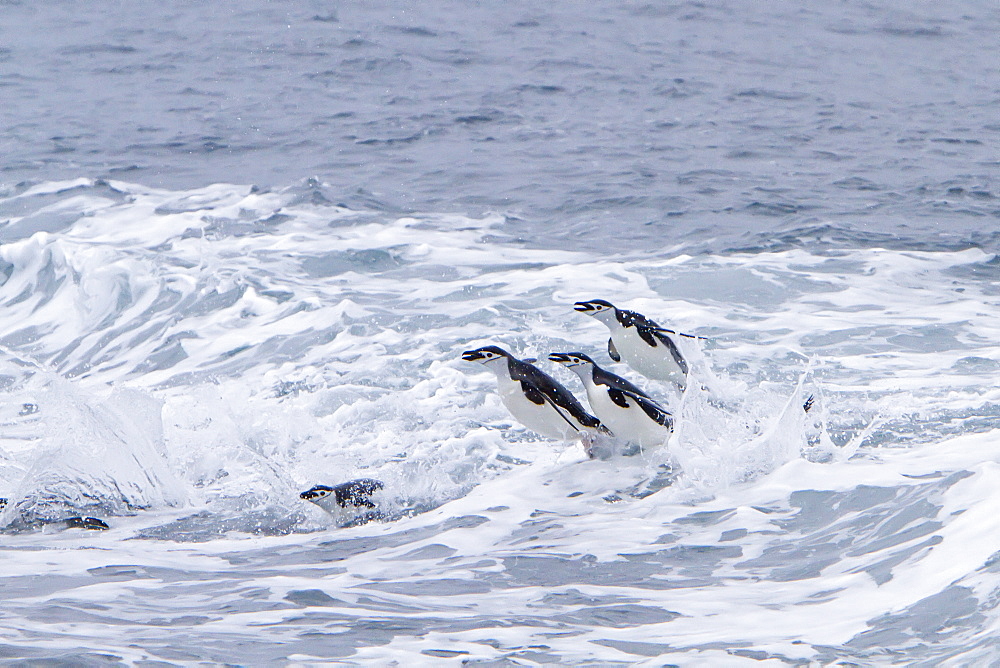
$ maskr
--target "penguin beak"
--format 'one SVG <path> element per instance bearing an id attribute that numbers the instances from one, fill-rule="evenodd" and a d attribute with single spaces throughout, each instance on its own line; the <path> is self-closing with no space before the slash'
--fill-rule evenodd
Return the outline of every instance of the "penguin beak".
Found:
<path id="1" fill-rule="evenodd" d="M 548 356 L 548 360 L 562 364 L 566 364 L 570 361 L 570 357 L 564 353 L 553 353 Z"/>
<path id="2" fill-rule="evenodd" d="M 477 361 L 481 360 L 486 356 L 481 352 L 476 350 L 472 350 L 463 352 L 461 358 L 466 361 Z"/>
<path id="3" fill-rule="evenodd" d="M 596 309 L 592 303 L 588 302 L 578 302 L 574 304 L 574 308 L 576 311 L 589 314 L 595 311 Z"/>

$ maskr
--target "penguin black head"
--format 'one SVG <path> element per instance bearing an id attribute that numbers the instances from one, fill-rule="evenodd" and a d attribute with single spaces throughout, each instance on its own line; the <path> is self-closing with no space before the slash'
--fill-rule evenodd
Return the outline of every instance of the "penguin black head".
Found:
<path id="1" fill-rule="evenodd" d="M 484 364 L 497 359 L 510 357 L 508 352 L 496 346 L 487 346 L 478 349 L 462 352 L 462 359 L 466 361 L 478 361 Z"/>
<path id="2" fill-rule="evenodd" d="M 616 308 L 612 304 L 604 300 L 596 299 L 595 300 L 585 301 L 575 303 L 574 309 L 579 312 L 585 313 L 592 316 L 607 311 L 612 311 Z"/>
<path id="3" fill-rule="evenodd" d="M 568 353 L 553 353 L 549 355 L 548 360 L 559 363 L 571 368 L 576 366 L 595 365 L 595 362 L 588 356 L 581 352 L 572 352 Z"/>
<path id="4" fill-rule="evenodd" d="M 317 485 L 299 494 L 301 499 L 312 501 L 326 497 L 334 491 L 333 488 L 325 485 Z"/>

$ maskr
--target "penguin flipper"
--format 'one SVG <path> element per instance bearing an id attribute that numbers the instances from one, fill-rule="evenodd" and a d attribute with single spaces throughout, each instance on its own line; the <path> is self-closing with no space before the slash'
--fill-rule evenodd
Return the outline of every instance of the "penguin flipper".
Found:
<path id="1" fill-rule="evenodd" d="M 578 433 L 582 431 L 566 415 L 567 412 L 583 426 L 596 429 L 599 432 L 608 435 L 612 435 L 610 431 L 595 417 L 588 413 L 580 407 L 564 406 L 545 394 L 539 393 L 543 400 L 549 403 L 552 408 L 562 417 L 564 421 Z"/>
<path id="2" fill-rule="evenodd" d="M 697 335 L 689 334 L 666 328 L 660 327 L 652 327 L 656 331 L 671 334 L 682 337 L 687 338 L 706 341 L 710 339 L 708 337 Z"/>
<path id="3" fill-rule="evenodd" d="M 608 344 L 608 352 L 609 356 L 613 361 L 617 362 L 621 362 L 621 357 L 614 344 L 613 340 L 609 337 Z"/>
<path id="4" fill-rule="evenodd" d="M 635 328 L 641 339 L 648 345 L 653 348 L 657 347 L 659 336 L 656 336 L 657 330 L 648 327 L 638 326 Z"/>
<path id="5" fill-rule="evenodd" d="M 540 391 L 525 380 L 521 380 L 521 387 L 524 394 L 528 400 L 537 405 L 543 405 L 546 401 L 546 396 Z"/>
<path id="6" fill-rule="evenodd" d="M 658 424 L 672 430 L 673 426 L 673 421 L 672 414 L 664 409 L 647 396 L 626 391 L 620 389 L 610 388 L 608 394 L 612 401 L 617 405 L 624 408 L 630 407 L 628 400 L 634 401 L 643 411 L 649 418 Z"/>
<path id="7" fill-rule="evenodd" d="M 649 330 L 649 334 L 657 339 L 665 345 L 676 363 L 685 376 L 688 372 L 688 366 L 682 354 L 677 346 L 671 338 L 663 333 L 667 330 Z M 639 333 L 642 334 L 642 329 Z"/>
<path id="8" fill-rule="evenodd" d="M 511 379 L 520 382 L 522 390 L 529 401 L 537 405 L 548 403 L 573 430 L 579 433 L 580 429 L 567 415 L 567 413 L 584 426 L 596 428 L 600 430 L 602 426 L 598 419 L 588 414 L 568 390 L 532 364 L 519 360 L 511 359 L 508 368 Z"/>
<path id="9" fill-rule="evenodd" d="M 621 390 L 613 388 L 609 388 L 607 392 L 613 403 L 623 408 L 629 408 L 630 406 L 626 397 L 627 396 L 625 392 Z"/>
<path id="10" fill-rule="evenodd" d="M 658 424 L 672 430 L 673 428 L 673 419 L 670 413 L 645 397 L 632 397 L 648 417 Z"/>

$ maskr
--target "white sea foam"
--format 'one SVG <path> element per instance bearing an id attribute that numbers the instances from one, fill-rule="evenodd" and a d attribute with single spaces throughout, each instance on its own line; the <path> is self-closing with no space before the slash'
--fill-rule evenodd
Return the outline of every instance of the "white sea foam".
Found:
<path id="1" fill-rule="evenodd" d="M 8 584 L 19 593 L 7 601 L 3 641 L 51 656 L 72 645 L 126 657 L 248 661 L 265 643 L 288 643 L 275 660 L 315 657 L 381 662 L 404 656 L 493 660 L 662 662 L 879 660 L 884 646 L 920 659 L 981 660 L 998 621 L 989 602 L 998 585 L 991 534 L 999 391 L 992 387 L 1000 356 L 993 258 L 979 250 L 910 252 L 857 248 L 657 257 L 610 257 L 535 249 L 506 238 L 503 218 L 440 215 L 389 220 L 299 200 L 295 194 L 219 185 L 183 193 L 117 183 L 70 182 L 40 186 L 15 196 L 57 198 L 1 228 L 8 241 L 0 247 L 2 372 L 0 376 L 0 495 L 11 498 L 3 519 L 30 523 L 78 514 L 101 514 L 113 527 L 106 533 L 26 533 L 4 537 Z M 547 442 L 517 425 L 499 402 L 492 374 L 460 360 L 461 351 L 491 342 L 532 358 L 582 397 L 576 378 L 544 360 L 550 350 L 585 350 L 603 361 L 608 330 L 573 311 L 572 302 L 601 296 L 707 341 L 684 340 L 693 379 L 684 395 L 605 361 L 671 407 L 678 426 L 668 449 L 588 461 L 579 445 Z M 299 490 L 361 477 L 383 480 L 382 521 L 338 530 L 338 520 L 298 497 Z M 79 610 L 100 605 L 129 630 L 130 646 L 100 637 Z M 51 563 L 52 586 L 28 583 L 39 548 Z M 226 636 L 246 640 L 247 657 L 228 657 L 208 639 Z M 57 209 L 61 227 L 31 231 Z M 52 593 L 64 601 L 55 613 L 43 601 Z"/>

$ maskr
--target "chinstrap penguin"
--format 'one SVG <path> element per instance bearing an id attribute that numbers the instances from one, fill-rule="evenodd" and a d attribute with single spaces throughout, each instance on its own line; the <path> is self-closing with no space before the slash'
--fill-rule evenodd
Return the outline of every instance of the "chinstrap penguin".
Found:
<path id="1" fill-rule="evenodd" d="M 98 518 L 92 517 L 72 517 L 61 520 L 67 528 L 79 528 L 89 530 L 108 530 L 110 527 L 106 522 Z"/>
<path id="2" fill-rule="evenodd" d="M 677 337 L 703 338 L 676 332 L 662 327 L 655 322 L 636 312 L 617 308 L 605 300 L 597 299 L 575 303 L 575 310 L 590 315 L 603 323 L 611 330 L 608 345 L 609 356 L 616 362 L 624 360 L 631 367 L 649 378 L 674 382 L 682 391 L 685 387 L 688 365 L 676 342 Z"/>
<path id="3" fill-rule="evenodd" d="M 372 509 L 376 508 L 376 504 L 372 501 L 371 497 L 375 492 L 384 488 L 384 484 L 380 480 L 370 479 L 357 479 L 333 486 L 317 485 L 299 494 L 301 498 L 328 510 L 334 505 L 342 509 L 353 509 L 357 508 Z"/>
<path id="4" fill-rule="evenodd" d="M 514 417 L 526 427 L 546 437 L 557 440 L 568 440 L 579 437 L 586 443 L 595 434 L 609 434 L 607 430 L 597 418 L 587 412 L 573 394 L 553 378 L 527 361 L 516 358 L 498 346 L 487 346 L 474 350 L 467 351 L 462 354 L 462 360 L 480 362 L 495 373 L 502 401 Z"/>
<path id="5" fill-rule="evenodd" d="M 17 517 L 0 528 L 0 533 L 19 533 L 38 530 L 47 531 L 63 529 L 107 530 L 111 527 L 103 520 L 99 518 L 86 516 L 72 516 L 70 517 L 39 517 L 33 518 Z M 0 499 L 0 510 L 7 506 L 7 499 Z"/>
<path id="6" fill-rule="evenodd" d="M 109 530 L 109 526 L 106 522 L 98 518 L 92 517 L 73 516 L 62 518 L 38 518 L 32 519 L 16 518 L 3 528 L 12 530 L 16 532 L 40 528 L 45 529 L 49 527 L 78 528 L 89 530 Z M 0 498 L 0 511 L 5 510 L 9 504 L 8 498 Z"/>
<path id="7" fill-rule="evenodd" d="M 639 388 L 627 380 L 601 368 L 588 356 L 579 352 L 567 353 L 554 353 L 549 356 L 550 360 L 564 365 L 576 373 L 582 379 L 592 409 L 604 425 L 608 427 L 617 437 L 635 442 L 642 447 L 651 447 L 665 444 L 672 434 L 673 419 L 670 413 L 663 408 Z"/>

